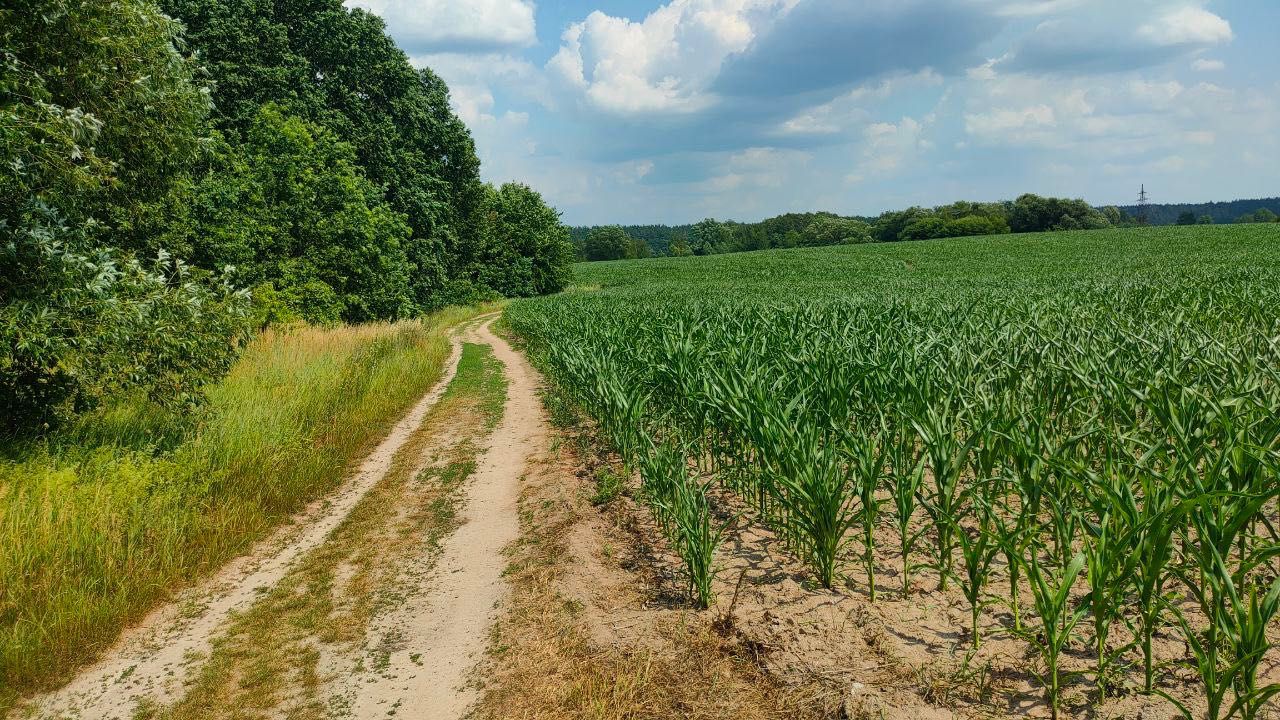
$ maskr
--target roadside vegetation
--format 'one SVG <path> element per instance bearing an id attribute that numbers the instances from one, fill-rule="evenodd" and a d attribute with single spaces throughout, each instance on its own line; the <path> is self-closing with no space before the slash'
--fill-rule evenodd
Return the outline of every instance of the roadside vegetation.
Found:
<path id="1" fill-rule="evenodd" d="M 253 340 L 227 376 L 209 389 L 207 402 L 196 412 L 175 412 L 137 397 L 122 397 L 46 437 L 6 445 L 0 467 L 0 627 L 0 712 L 19 694 L 53 687 L 106 648 L 124 626 L 176 589 L 245 551 L 254 540 L 310 501 L 335 488 L 349 469 L 442 374 L 450 349 L 447 331 L 474 312 L 452 309 L 418 321 L 330 329 L 307 327 L 266 331 Z"/>
<path id="2" fill-rule="evenodd" d="M 1276 317 L 1280 232 L 1272 224 L 1009 236 L 579 267 L 578 283 L 602 289 L 519 302 L 507 310 L 507 322 L 558 386 L 593 418 L 601 434 L 642 482 L 640 492 L 683 565 L 690 601 L 697 608 L 713 604 L 722 546 L 741 516 L 774 532 L 808 572 L 814 587 L 910 595 L 910 568 L 925 569 L 942 590 L 954 586 L 972 610 L 967 643 L 975 650 L 991 636 L 1021 639 L 1054 716 L 1132 692 L 1166 696 L 1173 710 L 1189 718 L 1260 717 L 1280 688 L 1268 675 L 1280 610 L 1276 497 L 1280 494 L 1280 318 Z M 903 551 L 898 586 L 873 586 L 879 535 Z M 1201 684 L 1198 698 L 1171 692 L 1173 673 L 1191 667 Z M 1181 654 L 1151 640 L 1172 633 L 1181 639 Z M 999 580 L 1009 594 L 989 590 Z"/>
<path id="3" fill-rule="evenodd" d="M 219 0 L 36 0 L 0 9 L 0 547 L 0 712 L 16 695 L 53 686 L 104 649 L 123 627 L 180 586 L 241 552 L 275 523 L 336 485 L 350 465 L 439 376 L 448 348 L 444 330 L 490 300 L 558 291 L 569 282 L 573 250 L 558 213 L 525 184 L 486 185 L 469 131 L 451 108 L 448 86 L 428 68 L 415 68 L 375 15 L 332 0 L 304 3 Z"/>
<path id="4" fill-rule="evenodd" d="M 276 322 L 327 324 L 402 320 L 449 306 L 558 291 L 568 282 L 573 250 L 558 213 L 527 185 L 484 185 L 472 137 L 450 107 L 448 88 L 432 71 L 415 68 L 376 16 L 332 0 L 304 3 L 217 0 L 40 0 L 0 10 L 0 414 L 3 436 L 30 436 L 48 431 L 117 395 L 138 391 L 175 409 L 199 406 L 203 388 L 226 372 L 251 333 Z"/>

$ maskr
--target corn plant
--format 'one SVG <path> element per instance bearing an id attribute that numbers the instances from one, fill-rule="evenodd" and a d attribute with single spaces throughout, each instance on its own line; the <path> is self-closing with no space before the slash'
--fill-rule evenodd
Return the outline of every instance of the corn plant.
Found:
<path id="1" fill-rule="evenodd" d="M 1062 652 L 1070 641 L 1072 632 L 1088 612 L 1087 606 L 1073 607 L 1070 596 L 1073 585 L 1085 569 L 1086 561 L 1084 554 L 1076 554 L 1066 566 L 1055 569 L 1044 565 L 1039 556 L 1039 548 L 1033 548 L 1029 556 L 1022 559 L 1024 570 L 1029 583 L 1038 622 L 1035 631 L 1026 628 L 1018 634 L 1036 650 L 1045 666 L 1041 681 L 1045 689 L 1052 716 L 1056 720 L 1059 716 L 1063 675 L 1060 666 Z"/>
<path id="2" fill-rule="evenodd" d="M 1108 647 L 1112 627 L 1122 616 L 1135 583 L 1135 569 L 1138 558 L 1133 549 L 1139 514 L 1129 477 L 1122 472 L 1120 463 L 1111 457 L 1104 461 L 1100 475 L 1079 467 L 1077 478 L 1081 488 L 1079 495 L 1084 502 L 1077 510 L 1084 533 L 1082 552 L 1086 560 L 1085 578 L 1088 589 L 1088 604 L 1092 619 L 1095 657 L 1095 678 L 1101 699 L 1105 699 L 1112 682 L 1115 657 L 1128 650 L 1127 646 L 1113 650 Z"/>
<path id="3" fill-rule="evenodd" d="M 892 499 L 893 520 L 899 541 L 899 550 L 901 557 L 902 595 L 904 599 L 910 594 L 912 570 L 915 566 L 910 559 L 926 528 L 914 529 L 912 527 L 925 470 L 923 460 L 916 451 L 916 438 L 905 423 L 899 423 L 893 434 L 893 442 L 888 446 L 890 471 L 888 486 Z"/>
<path id="4" fill-rule="evenodd" d="M 870 601 L 876 601 L 875 565 L 875 533 L 879 523 L 882 501 L 878 495 L 887 454 L 879 433 L 868 436 L 855 436 L 848 460 L 856 476 L 855 482 L 859 505 L 857 512 L 862 532 L 862 560 L 867 579 Z"/>
<path id="5" fill-rule="evenodd" d="M 1193 627 L 1182 610 L 1172 603 L 1165 603 L 1174 614 L 1184 639 L 1193 652 L 1196 668 L 1203 684 L 1209 720 L 1232 717 L 1238 712 L 1247 717 L 1254 716 L 1264 700 L 1277 691 L 1257 688 L 1257 670 L 1269 645 L 1264 630 L 1278 609 L 1274 586 L 1259 600 L 1257 587 L 1242 587 L 1241 582 L 1250 583 L 1251 570 L 1280 552 L 1273 548 L 1268 552 L 1234 557 L 1235 567 L 1229 559 L 1241 532 L 1273 497 L 1280 493 L 1279 487 L 1265 493 L 1251 496 L 1228 492 L 1206 493 L 1185 503 L 1185 511 L 1195 535 L 1195 567 L 1177 569 L 1175 573 L 1198 603 L 1207 622 L 1203 630 Z M 1227 693 L 1233 691 L 1237 700 L 1228 706 Z M 1185 706 L 1170 697 L 1185 714 Z"/>
<path id="6" fill-rule="evenodd" d="M 967 464 L 969 445 L 958 437 L 951 409 L 933 406 L 924 409 L 911 421 L 922 443 L 928 461 L 932 484 L 920 504 L 933 522 L 935 533 L 935 565 L 939 574 L 939 589 L 945 591 L 951 574 L 957 541 L 954 527 L 948 520 L 957 514 L 957 502 L 962 477 Z"/>
<path id="7" fill-rule="evenodd" d="M 1124 512 L 1131 513 L 1136 519 L 1128 545 L 1133 564 L 1133 572 L 1137 601 L 1136 605 L 1138 642 L 1143 658 L 1143 692 L 1149 694 L 1154 691 L 1155 665 L 1153 638 L 1161 626 L 1166 604 L 1166 585 L 1172 574 L 1171 566 L 1175 553 L 1175 538 L 1184 523 L 1175 486 L 1165 480 L 1153 466 L 1155 447 L 1148 449 L 1133 466 L 1139 477 L 1137 485 L 1141 497 L 1128 493 L 1117 494 L 1114 499 L 1125 504 Z"/>
<path id="8" fill-rule="evenodd" d="M 971 636 L 973 649 L 981 646 L 980 614 L 985 604 L 986 589 L 993 570 L 993 564 L 1000 552 L 1000 537 L 994 525 L 994 512 L 986 496 L 990 491 L 989 483 L 974 482 L 964 489 L 957 505 L 963 514 L 947 518 L 947 522 L 951 525 L 958 544 L 963 572 L 956 575 L 961 590 L 969 604 L 971 612 Z"/>
<path id="9" fill-rule="evenodd" d="M 685 453 L 668 445 L 662 445 L 653 448 L 642 456 L 639 462 L 644 483 L 644 495 L 654 509 L 660 525 L 682 559 L 692 598 L 700 609 L 709 607 L 713 599 L 712 586 L 716 575 L 715 554 L 733 520 L 719 525 L 713 520 L 706 492 L 706 485 L 688 476 Z"/>
<path id="10" fill-rule="evenodd" d="M 849 532 L 858 523 L 859 515 L 853 470 L 819 429 L 811 427 L 793 428 L 789 433 L 791 441 L 787 446 L 791 454 L 783 472 L 776 472 L 773 477 L 778 504 L 785 513 L 785 523 L 803 558 L 824 588 L 832 588 L 840 560 L 849 541 Z"/>

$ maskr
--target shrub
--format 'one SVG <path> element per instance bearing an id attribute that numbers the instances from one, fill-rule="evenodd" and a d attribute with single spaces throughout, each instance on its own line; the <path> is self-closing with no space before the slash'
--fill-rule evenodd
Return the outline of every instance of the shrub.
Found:
<path id="1" fill-rule="evenodd" d="M 165 406 L 188 406 L 198 404 L 203 385 L 229 369 L 248 322 L 249 295 L 224 283 L 206 283 L 188 266 L 162 252 L 151 269 L 132 256 L 107 249 L 76 250 L 78 236 L 51 208 L 42 208 L 0 251 L 5 270 L 0 283 L 6 301 L 0 310 L 0 394 L 8 399 L 0 409 L 0 418 L 11 431 L 21 433 L 47 429 L 73 414 L 91 408 L 112 394 L 140 389 Z"/>

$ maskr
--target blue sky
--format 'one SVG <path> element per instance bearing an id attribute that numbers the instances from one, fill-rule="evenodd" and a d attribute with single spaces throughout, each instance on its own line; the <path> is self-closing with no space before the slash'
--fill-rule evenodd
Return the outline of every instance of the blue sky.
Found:
<path id="1" fill-rule="evenodd" d="M 1028 192 L 1085 198 L 1096 204 L 1130 204 L 1142 182 L 1158 203 L 1280 195 L 1280 2 L 1273 0 L 569 0 L 348 0 L 378 14 L 415 63 L 430 66 L 450 83 L 455 107 L 474 134 L 488 181 L 523 181 L 540 190 L 571 224 L 685 222 L 708 218 L 755 220 L 789 211 L 826 210 L 855 214 L 959 200 L 997 200 Z"/>

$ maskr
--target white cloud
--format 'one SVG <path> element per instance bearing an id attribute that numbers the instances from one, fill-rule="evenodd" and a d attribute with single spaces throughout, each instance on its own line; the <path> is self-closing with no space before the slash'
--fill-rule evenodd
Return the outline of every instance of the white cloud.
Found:
<path id="1" fill-rule="evenodd" d="M 461 2 L 450 0 L 347 0 L 347 6 L 361 8 L 379 15 L 386 21 L 389 31 L 406 51 L 412 54 L 439 50 L 512 48 L 529 46 L 537 42 L 533 0 L 468 0 Z"/>
<path id="2" fill-rule="evenodd" d="M 1163 46 L 1184 45 L 1211 45 L 1232 41 L 1233 33 L 1229 23 L 1221 17 L 1202 8 L 1188 5 L 1170 10 L 1151 22 L 1138 27 L 1138 36 Z"/>
<path id="3" fill-rule="evenodd" d="M 864 129 L 863 135 L 864 139 L 863 156 L 858 175 L 865 175 L 868 171 L 878 175 L 882 175 L 896 171 L 925 151 L 932 149 L 933 143 L 923 137 L 927 127 L 935 119 L 928 115 L 923 121 L 918 121 L 911 117 L 904 117 L 897 123 L 880 122 L 871 124 Z"/>
<path id="4" fill-rule="evenodd" d="M 625 161 L 615 165 L 610 174 L 613 180 L 619 185 L 637 185 L 653 172 L 655 164 L 651 159 Z"/>
<path id="5" fill-rule="evenodd" d="M 411 58 L 413 64 L 419 67 L 429 67 L 449 85 L 456 109 L 461 112 L 469 98 L 482 98 L 487 95 L 492 100 L 494 88 L 500 88 L 506 93 L 524 100 L 550 107 L 550 95 L 547 91 L 545 78 L 539 69 L 527 61 L 511 55 L 498 53 L 455 53 L 451 52 L 416 56 Z"/>
<path id="6" fill-rule="evenodd" d="M 718 164 L 718 170 L 708 179 L 694 184 L 692 188 L 695 192 L 708 193 L 718 193 L 733 190 L 765 190 L 782 188 L 788 183 L 791 176 L 812 161 L 812 154 L 804 151 L 767 147 L 751 147 L 730 154 Z"/>
<path id="7" fill-rule="evenodd" d="M 1022 14 L 1044 16 L 1034 29 L 1016 42 L 1011 50 L 990 69 L 1059 74 L 1078 72 L 1100 73 L 1119 72 L 1160 65 L 1180 56 L 1187 56 L 1233 40 L 1234 34 L 1228 20 L 1204 8 L 1207 0 L 1127 0 L 1119 4 L 1111 0 L 1081 0 L 1076 3 L 1032 2 L 1028 7 L 1039 12 Z M 980 66 L 974 72 L 984 72 Z"/>
<path id="8" fill-rule="evenodd" d="M 988 112 L 965 114 L 965 127 L 967 133 L 989 140 L 1008 137 L 1013 131 L 1021 131 L 1055 126 L 1056 120 L 1054 108 L 1045 103 L 1016 109 L 995 109 Z"/>
<path id="9" fill-rule="evenodd" d="M 706 108 L 716 100 L 709 88 L 725 59 L 746 49 L 761 28 L 794 6 L 799 0 L 673 0 L 637 22 L 594 11 L 585 20 L 570 25 L 562 37 L 562 46 L 546 67 L 571 88 L 583 93 L 589 104 L 600 110 L 619 114 L 670 113 L 692 113 Z"/>
<path id="10" fill-rule="evenodd" d="M 1198 58 L 1192 64 L 1192 68 L 1197 71 L 1204 72 L 1222 71 L 1226 67 L 1224 62 L 1220 60 L 1203 58 Z"/>
<path id="11" fill-rule="evenodd" d="M 1021 154 L 1035 170 L 1034 177 L 1067 194 L 1082 194 L 1098 202 L 1106 201 L 1105 188 L 1120 188 L 1143 181 L 1186 197 L 1215 197 L 1226 191 L 1204 190 L 1205 177 L 1231 166 L 1226 182 L 1234 182 L 1242 173 L 1228 160 L 1242 143 L 1266 142 L 1271 144 L 1280 109 L 1266 93 L 1241 93 L 1209 83 L 1185 85 L 1171 78 L 1129 72 L 1123 75 L 1078 77 L 1009 75 L 992 80 L 967 80 L 955 89 L 968 111 L 964 114 L 966 135 L 978 146 L 998 146 Z"/>
<path id="12" fill-rule="evenodd" d="M 1138 103 L 1147 108 L 1154 109 L 1163 109 L 1167 108 L 1184 93 L 1185 89 L 1176 79 L 1157 83 L 1136 80 L 1128 84 L 1128 90 L 1132 98 Z"/>
<path id="13" fill-rule="evenodd" d="M 817 136 L 838 134 L 855 125 L 864 125 L 873 108 L 900 93 L 907 92 L 917 94 L 926 89 L 941 86 L 944 82 L 943 77 L 929 67 L 919 72 L 893 76 L 877 82 L 862 85 L 827 102 L 807 109 L 780 124 L 775 133 L 782 136 Z"/>

